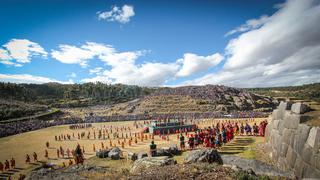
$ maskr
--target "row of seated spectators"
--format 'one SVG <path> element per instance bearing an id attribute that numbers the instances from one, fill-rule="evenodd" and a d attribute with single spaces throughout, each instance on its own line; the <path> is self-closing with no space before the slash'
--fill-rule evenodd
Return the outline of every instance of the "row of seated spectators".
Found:
<path id="1" fill-rule="evenodd" d="M 4 137 L 8 136 L 22 133 L 30 131 L 36 130 L 53 126 L 68 124 L 72 124 L 81 123 L 84 121 L 80 118 L 73 117 L 69 117 L 61 120 L 57 120 L 47 121 L 37 119 L 33 119 L 25 121 L 20 121 L 5 123 L 0 124 L 0 137 Z"/>
<path id="2" fill-rule="evenodd" d="M 268 113 L 257 111 L 247 111 L 243 112 L 239 111 L 240 112 L 234 112 L 230 114 L 227 114 L 219 112 L 215 112 L 195 113 L 186 113 L 164 114 L 157 114 L 149 115 L 143 114 L 131 115 L 127 115 L 105 116 L 99 116 L 93 115 L 95 114 L 85 117 L 85 121 L 89 123 L 100 122 L 124 121 L 143 120 L 147 120 L 154 119 L 152 120 L 163 119 L 198 119 L 219 118 L 260 118 L 267 117 Z"/>

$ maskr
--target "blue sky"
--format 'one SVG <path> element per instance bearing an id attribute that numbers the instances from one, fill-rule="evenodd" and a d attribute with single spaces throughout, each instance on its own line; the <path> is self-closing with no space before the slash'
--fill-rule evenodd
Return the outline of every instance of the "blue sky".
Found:
<path id="1" fill-rule="evenodd" d="M 50 1 L 32 0 L 27 1 L 17 0 L 2 0 L 0 8 L 0 81 L 39 83 L 50 82 L 73 83 L 96 82 L 134 84 L 146 86 L 168 86 L 212 84 L 222 84 L 240 87 L 294 85 L 319 81 L 319 58 L 312 54 L 320 44 L 314 37 L 318 36 L 318 32 L 310 32 L 310 36 L 303 34 L 305 38 L 293 38 L 308 30 L 301 27 L 320 29 L 315 20 L 319 14 L 319 1 L 307 0 L 302 3 L 296 0 L 289 1 L 257 0 L 228 1 L 125 1 L 89 0 Z M 288 24 L 293 22 L 290 17 L 302 18 L 310 13 L 315 17 L 308 22 L 293 25 L 293 32 L 281 35 L 277 35 L 288 29 Z M 290 60 L 294 57 L 306 57 L 306 53 L 310 58 L 307 67 L 290 65 L 300 59 Z M 284 52 L 279 54 L 278 49 L 271 49 L 278 46 L 285 48 Z M 272 43 L 266 40 L 270 39 L 270 30 L 275 40 Z M 289 37 L 294 39 L 294 43 L 289 41 L 283 44 Z M 264 53 L 265 48 L 270 51 Z M 249 84 L 248 79 L 252 80 Z"/>

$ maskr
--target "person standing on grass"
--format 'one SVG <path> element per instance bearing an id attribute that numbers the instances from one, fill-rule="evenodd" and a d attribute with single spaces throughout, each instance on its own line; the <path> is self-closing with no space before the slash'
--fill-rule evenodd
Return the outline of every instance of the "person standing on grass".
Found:
<path id="1" fill-rule="evenodd" d="M 4 172 L 4 166 L 2 162 L 0 162 L 0 171 L 3 172 Z"/>
<path id="2" fill-rule="evenodd" d="M 34 162 L 38 162 L 37 155 L 35 151 L 33 154 Z"/>
<path id="3" fill-rule="evenodd" d="M 15 167 L 15 163 L 16 165 L 15 159 L 12 157 L 11 161 L 10 159 L 11 164 L 11 168 L 14 169 Z"/>
<path id="4" fill-rule="evenodd" d="M 150 148 L 150 153 L 152 157 L 156 156 L 157 145 L 153 142 L 155 141 L 151 141 Z"/>
<path id="5" fill-rule="evenodd" d="M 180 149 L 183 150 L 185 149 L 185 138 L 181 132 L 180 139 L 179 137 L 180 141 Z"/>

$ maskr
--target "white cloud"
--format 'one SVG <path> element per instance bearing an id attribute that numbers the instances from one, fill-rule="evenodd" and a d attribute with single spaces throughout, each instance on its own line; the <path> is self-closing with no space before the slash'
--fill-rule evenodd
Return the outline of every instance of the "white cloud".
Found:
<path id="1" fill-rule="evenodd" d="M 99 21 L 100 20 L 115 21 L 122 23 L 123 24 L 124 24 L 129 22 L 131 17 L 135 16 L 134 7 L 129 5 L 123 5 L 121 9 L 117 6 L 115 6 L 110 10 L 112 11 L 98 12 L 97 12 Z"/>
<path id="2" fill-rule="evenodd" d="M 66 81 L 60 81 L 53 79 L 45 77 L 40 76 L 36 76 L 28 74 L 0 74 L 0 81 L 3 82 L 23 83 L 29 83 L 40 84 L 44 83 L 53 82 L 64 84 L 72 84 L 73 82 L 72 80 Z"/>
<path id="3" fill-rule="evenodd" d="M 59 45 L 59 50 L 52 50 L 51 55 L 52 57 L 61 62 L 67 64 L 78 64 L 83 67 L 86 67 L 89 59 L 91 59 L 95 56 L 94 52 L 91 51 L 87 49 L 82 46 L 82 48 L 79 48 L 74 46 L 62 44 L 63 45 Z"/>
<path id="4" fill-rule="evenodd" d="M 51 56 L 63 63 L 72 64 L 79 64 L 82 66 L 87 66 L 89 61 L 94 58 L 96 58 L 105 63 L 108 68 L 99 67 L 89 70 L 89 74 L 94 74 L 97 76 L 90 78 L 85 78 L 80 81 L 83 82 L 96 82 L 98 81 L 106 83 L 114 83 L 133 84 L 147 86 L 156 86 L 161 85 L 176 74 L 180 66 L 175 63 L 153 63 L 147 62 L 140 64 L 136 64 L 136 60 L 148 52 L 144 50 L 140 51 L 129 51 L 119 52 L 110 45 L 103 44 L 91 42 L 87 42 L 87 43 L 79 47 L 64 44 L 59 46 L 61 48 L 58 50 L 52 50 Z"/>
<path id="5" fill-rule="evenodd" d="M 95 67 L 97 68 L 91 69 L 89 71 L 90 76 L 92 74 L 98 74 L 99 75 L 103 69 L 102 67 Z"/>
<path id="6" fill-rule="evenodd" d="M 6 64 L 7 65 L 22 66 L 23 64 L 31 62 L 31 57 L 34 56 L 41 56 L 45 58 L 47 57 L 47 52 L 38 44 L 29 40 L 25 39 L 11 39 L 9 42 L 3 45 L 4 49 L 0 49 L 0 63 Z"/>
<path id="7" fill-rule="evenodd" d="M 79 47 L 63 44 L 59 45 L 59 50 L 52 50 L 51 55 L 54 58 L 59 61 L 63 63 L 70 64 L 78 64 L 83 67 L 87 67 L 88 65 L 88 61 L 94 58 L 98 58 L 107 63 L 110 65 L 120 64 L 129 62 L 133 62 L 136 58 L 144 54 L 144 51 L 122 52 L 117 52 L 111 45 L 107 45 L 93 42 L 87 42 L 86 44 Z"/>
<path id="8" fill-rule="evenodd" d="M 73 72 L 68 76 L 72 78 L 78 77 L 77 76 L 77 74 Z"/>
<path id="9" fill-rule="evenodd" d="M 258 19 L 251 19 L 247 21 L 246 22 L 246 23 L 232 30 L 225 34 L 225 36 L 227 36 L 240 32 L 245 32 L 251 30 L 256 29 L 260 27 L 267 22 L 270 18 L 268 16 L 264 15 L 262 16 Z"/>
<path id="10" fill-rule="evenodd" d="M 215 66 L 220 63 L 223 59 L 223 56 L 218 53 L 213 54 L 208 56 L 199 56 L 195 54 L 190 53 L 186 53 L 182 59 L 177 60 L 177 62 L 182 64 L 182 67 L 177 74 L 178 77 L 184 77 L 189 76 L 196 73 L 206 71 L 211 67 Z"/>
<path id="11" fill-rule="evenodd" d="M 216 73 L 208 74 L 198 79 L 186 82 L 185 84 L 206 84 L 210 83 L 217 84 L 223 84 L 232 86 L 243 87 L 271 86 L 296 85 L 320 81 L 320 23 L 318 23 L 320 18 L 320 4 L 319 0 L 307 0 L 303 1 L 297 0 L 289 0 L 275 13 L 266 19 L 269 19 L 261 24 L 259 28 L 252 29 L 247 32 L 243 33 L 236 38 L 231 40 L 226 48 L 227 59 L 224 67 L 220 72 Z"/>

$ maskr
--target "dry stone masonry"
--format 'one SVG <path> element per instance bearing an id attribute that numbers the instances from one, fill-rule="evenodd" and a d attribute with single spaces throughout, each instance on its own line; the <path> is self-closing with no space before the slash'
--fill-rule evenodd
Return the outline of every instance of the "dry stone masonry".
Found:
<path id="1" fill-rule="evenodd" d="M 306 178 L 320 178 L 320 127 L 311 127 L 304 123 L 311 118 L 304 114 L 304 113 L 308 111 L 309 107 L 302 103 L 281 102 L 276 110 L 275 109 L 269 118 L 269 122 L 266 131 L 266 150 L 269 154 L 271 158 L 277 165 L 280 169 L 285 171 L 292 170 L 299 179 Z"/>

